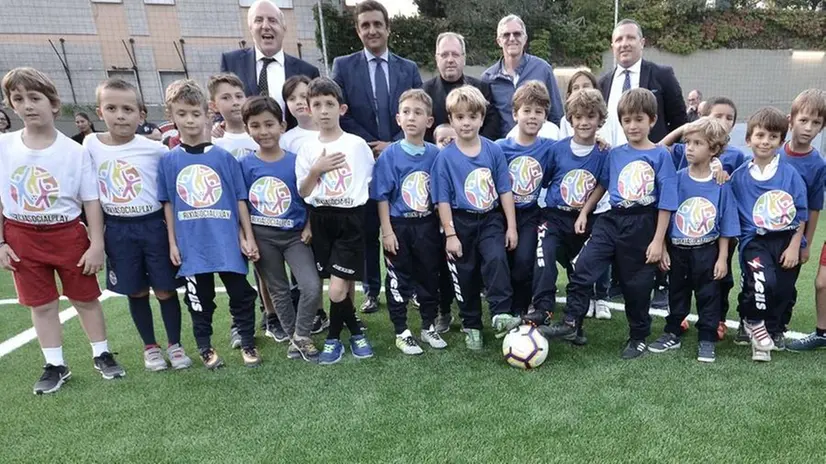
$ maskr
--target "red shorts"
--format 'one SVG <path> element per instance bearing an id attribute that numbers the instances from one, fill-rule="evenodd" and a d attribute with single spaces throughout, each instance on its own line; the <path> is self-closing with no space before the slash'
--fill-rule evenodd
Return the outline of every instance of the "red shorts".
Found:
<path id="1" fill-rule="evenodd" d="M 92 301 L 102 295 L 95 275 L 87 276 L 77 264 L 89 247 L 90 243 L 85 226 L 78 220 L 63 224 L 43 226 L 17 222 L 4 218 L 3 232 L 5 240 L 21 261 L 13 264 L 17 270 L 12 273 L 20 304 L 32 307 L 41 306 L 59 298 L 55 277 L 55 271 L 60 278 L 64 295 L 69 299 L 82 302 Z"/>
<path id="2" fill-rule="evenodd" d="M 824 245 L 822 248 L 820 256 L 820 266 L 826 266 L 826 243 L 824 243 Z"/>

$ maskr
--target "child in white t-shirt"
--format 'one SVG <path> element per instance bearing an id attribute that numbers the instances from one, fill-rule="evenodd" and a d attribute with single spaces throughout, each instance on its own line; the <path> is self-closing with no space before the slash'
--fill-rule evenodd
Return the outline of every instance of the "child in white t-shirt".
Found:
<path id="1" fill-rule="evenodd" d="M 301 147 L 305 143 L 309 140 L 316 139 L 319 134 L 317 127 L 313 120 L 309 110 L 309 103 L 307 97 L 307 93 L 310 82 L 309 77 L 302 75 L 297 75 L 287 79 L 283 87 L 283 97 L 288 107 L 290 113 L 296 118 L 298 125 L 285 133 L 280 140 L 280 145 L 283 150 L 293 153 L 298 153 Z"/>
<path id="2" fill-rule="evenodd" d="M 243 83 L 235 74 L 223 73 L 209 77 L 207 85 L 210 99 L 209 106 L 210 110 L 221 115 L 225 122 L 224 133 L 220 138 L 213 138 L 211 143 L 228 151 L 237 159 L 258 150 L 258 146 L 247 132 L 243 123 L 241 109 L 246 100 Z"/>

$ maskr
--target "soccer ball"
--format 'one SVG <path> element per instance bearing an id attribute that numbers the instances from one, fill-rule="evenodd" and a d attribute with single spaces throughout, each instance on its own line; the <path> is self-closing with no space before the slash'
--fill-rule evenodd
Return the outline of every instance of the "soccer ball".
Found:
<path id="1" fill-rule="evenodd" d="M 505 361 L 511 366 L 523 369 L 531 369 L 540 366 L 545 360 L 548 354 L 548 342 L 546 338 L 539 333 L 535 326 L 529 325 L 521 325 L 508 333 L 504 339 L 502 348 Z"/>

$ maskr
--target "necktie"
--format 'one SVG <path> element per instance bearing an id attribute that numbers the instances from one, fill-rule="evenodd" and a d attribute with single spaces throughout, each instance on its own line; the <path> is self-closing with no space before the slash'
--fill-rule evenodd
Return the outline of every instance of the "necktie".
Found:
<path id="1" fill-rule="evenodd" d="M 624 83 L 623 84 L 622 91 L 623 93 L 631 89 L 630 70 L 626 69 L 623 72 L 625 75 Z"/>
<path id="2" fill-rule="evenodd" d="M 374 91 L 376 103 L 378 131 L 378 138 L 382 141 L 390 141 L 392 137 L 390 126 L 390 98 L 387 83 L 386 75 L 382 65 L 385 61 L 381 58 L 373 58 L 376 65 L 374 75 L 375 90 Z"/>
<path id="3" fill-rule="evenodd" d="M 267 69 L 270 64 L 276 61 L 274 58 L 265 57 L 261 59 L 263 65 L 258 78 L 258 91 L 259 95 L 265 96 L 269 96 L 268 79 L 268 73 Z"/>

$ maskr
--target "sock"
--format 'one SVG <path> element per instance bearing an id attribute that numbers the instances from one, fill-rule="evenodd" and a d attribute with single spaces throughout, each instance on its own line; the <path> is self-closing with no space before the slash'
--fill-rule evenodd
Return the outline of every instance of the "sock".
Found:
<path id="1" fill-rule="evenodd" d="M 159 300 L 161 310 L 161 314 L 167 335 L 168 343 L 170 345 L 180 344 L 181 330 L 181 306 L 177 295 L 165 300 Z"/>
<path id="2" fill-rule="evenodd" d="M 826 329 L 822 329 L 818 327 L 817 329 L 816 327 L 816 332 L 817 336 L 822 337 L 826 337 Z"/>
<path id="3" fill-rule="evenodd" d="M 128 303 L 130 314 L 142 340 L 145 345 L 157 345 L 154 332 L 154 327 L 149 297 L 149 295 L 141 297 L 128 297 Z"/>
<path id="4" fill-rule="evenodd" d="M 65 366 L 65 361 L 63 355 L 63 351 L 62 346 L 54 348 L 42 348 L 42 352 L 45 359 L 46 364 L 50 364 L 54 366 Z"/>
<path id="5" fill-rule="evenodd" d="M 343 302 L 334 302 L 330 299 L 330 313 L 329 318 L 330 322 L 327 339 L 332 339 L 339 340 L 344 324 L 344 319 L 343 319 L 341 306 Z M 347 301 L 346 297 L 344 301 Z"/>
<path id="6" fill-rule="evenodd" d="M 342 312 L 342 318 L 352 336 L 362 335 L 362 331 L 358 323 L 356 316 L 354 307 L 352 302 L 348 297 L 340 303 Z"/>
<path id="7" fill-rule="evenodd" d="M 92 342 L 91 345 L 93 353 L 93 357 L 98 357 L 104 353 L 109 352 L 108 343 L 107 339 L 99 342 Z"/>

